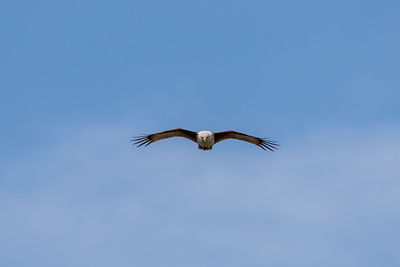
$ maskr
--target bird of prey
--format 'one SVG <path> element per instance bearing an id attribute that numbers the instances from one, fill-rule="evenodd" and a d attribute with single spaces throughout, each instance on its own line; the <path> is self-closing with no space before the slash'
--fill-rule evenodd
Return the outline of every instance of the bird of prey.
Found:
<path id="1" fill-rule="evenodd" d="M 269 149 L 267 150 L 273 151 L 278 148 L 279 145 L 275 142 L 267 139 L 255 137 L 242 133 L 234 131 L 213 132 L 207 131 L 203 131 L 195 132 L 179 128 L 147 135 L 138 136 L 131 140 L 137 147 L 150 145 L 150 144 L 163 139 L 174 137 L 183 137 L 188 139 L 198 144 L 198 148 L 202 150 L 211 150 L 213 145 L 221 141 L 228 139 L 235 139 L 245 141 L 256 145 L 264 150 Z"/>

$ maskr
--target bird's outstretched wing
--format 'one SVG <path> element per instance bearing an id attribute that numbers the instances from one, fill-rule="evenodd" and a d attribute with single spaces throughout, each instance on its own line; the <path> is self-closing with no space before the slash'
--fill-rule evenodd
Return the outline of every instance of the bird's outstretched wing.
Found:
<path id="1" fill-rule="evenodd" d="M 132 139 L 133 144 L 138 146 L 139 147 L 143 145 L 147 146 L 150 144 L 163 139 L 174 137 L 183 137 L 197 143 L 197 133 L 195 132 L 179 128 L 175 129 L 174 129 L 162 132 L 146 135 L 139 136 Z"/>
<path id="2" fill-rule="evenodd" d="M 260 147 L 265 150 L 265 149 L 269 149 L 271 151 L 275 151 L 273 150 L 278 149 L 279 144 L 273 141 L 267 140 L 269 139 L 260 138 L 234 131 L 223 131 L 225 132 L 220 132 L 214 133 L 214 142 L 217 143 L 224 140 L 229 139 L 235 139 L 245 141 L 251 143 Z"/>

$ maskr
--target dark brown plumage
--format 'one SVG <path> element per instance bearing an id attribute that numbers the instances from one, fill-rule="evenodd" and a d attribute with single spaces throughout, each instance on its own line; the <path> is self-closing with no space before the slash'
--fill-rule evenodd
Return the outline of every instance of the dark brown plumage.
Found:
<path id="1" fill-rule="evenodd" d="M 279 145 L 275 142 L 267 139 L 255 137 L 242 133 L 234 131 L 228 131 L 212 133 L 213 132 L 205 131 L 195 132 L 179 128 L 170 130 L 152 134 L 139 136 L 132 139 L 134 145 L 137 145 L 137 147 L 146 146 L 157 141 L 173 137 L 183 137 L 188 139 L 198 144 L 200 149 L 205 150 L 211 150 L 213 145 L 221 141 L 228 139 L 235 139 L 251 143 L 256 145 L 264 150 L 269 149 L 267 150 L 273 151 L 277 149 Z"/>

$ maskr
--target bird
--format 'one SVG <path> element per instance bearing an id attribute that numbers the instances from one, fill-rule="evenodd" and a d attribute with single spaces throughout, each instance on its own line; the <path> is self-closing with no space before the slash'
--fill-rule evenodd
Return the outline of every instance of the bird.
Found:
<path id="1" fill-rule="evenodd" d="M 188 139 L 198 144 L 198 149 L 203 150 L 211 150 L 214 145 L 219 142 L 228 139 L 235 139 L 245 141 L 253 144 L 265 150 L 267 149 L 271 151 L 277 150 L 279 145 L 277 142 L 264 138 L 260 138 L 249 135 L 232 130 L 228 131 L 218 132 L 202 131 L 196 132 L 179 128 L 169 130 L 152 134 L 146 135 L 137 136 L 132 139 L 133 145 L 137 145 L 137 147 L 146 146 L 158 141 L 169 138 L 176 137 L 183 137 Z"/>

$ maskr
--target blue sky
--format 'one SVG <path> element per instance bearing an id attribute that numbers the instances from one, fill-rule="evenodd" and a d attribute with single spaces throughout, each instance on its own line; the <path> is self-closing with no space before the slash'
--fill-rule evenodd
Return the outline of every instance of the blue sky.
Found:
<path id="1" fill-rule="evenodd" d="M 1 150 L 0 155 L 0 209 L 4 217 L 0 222 L 0 266 L 245 266 L 399 266 L 400 258 L 395 250 L 399 238 L 400 208 L 400 168 L 397 164 L 400 148 L 400 90 L 400 34 L 399 2 L 394 1 L 22 1 L 7 1 L 0 10 L 0 89 Z M 198 151 L 195 144 L 179 139 L 158 143 L 144 149 L 133 149 L 128 142 L 132 136 L 176 127 L 216 131 L 234 129 L 279 141 L 283 147 L 276 153 L 267 153 L 245 143 L 229 141 L 219 144 L 210 152 Z"/>

